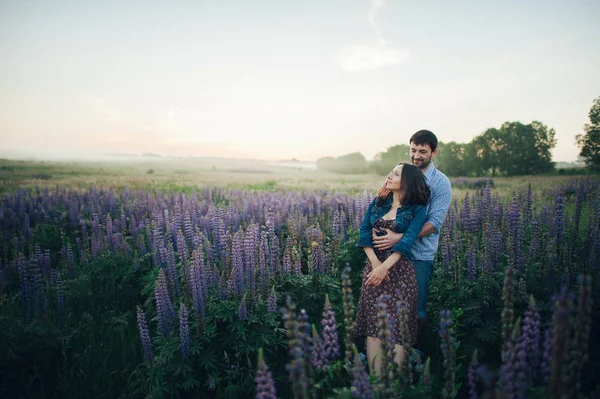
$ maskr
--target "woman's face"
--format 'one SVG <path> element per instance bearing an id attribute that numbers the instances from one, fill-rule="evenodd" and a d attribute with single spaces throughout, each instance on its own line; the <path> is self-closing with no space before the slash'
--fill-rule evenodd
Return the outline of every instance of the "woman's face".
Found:
<path id="1" fill-rule="evenodd" d="M 401 181 L 401 177 L 403 165 L 398 165 L 389 173 L 386 182 L 386 188 L 393 191 L 399 191 L 400 189 Z"/>

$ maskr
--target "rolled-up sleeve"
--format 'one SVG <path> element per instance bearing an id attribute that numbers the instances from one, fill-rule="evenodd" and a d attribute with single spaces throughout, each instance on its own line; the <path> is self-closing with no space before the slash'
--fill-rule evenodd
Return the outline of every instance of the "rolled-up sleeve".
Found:
<path id="1" fill-rule="evenodd" d="M 411 249 L 425 223 L 427 215 L 427 208 L 423 205 L 419 205 L 415 207 L 412 219 L 407 229 L 404 233 L 401 240 L 393 246 L 391 250 L 399 253 L 408 259 L 412 259 L 410 253 Z"/>
<path id="2" fill-rule="evenodd" d="M 378 198 L 375 198 L 371 203 L 366 211 L 360 228 L 359 235 L 359 239 L 356 245 L 358 247 L 373 247 L 372 233 L 371 216 L 374 206 Z"/>
<path id="3" fill-rule="evenodd" d="M 440 181 L 435 190 L 432 190 L 432 197 L 428 208 L 426 222 L 431 223 L 437 233 L 439 233 L 444 221 L 447 212 L 450 206 L 452 198 L 452 194 L 450 181 L 446 178 L 445 178 Z"/>

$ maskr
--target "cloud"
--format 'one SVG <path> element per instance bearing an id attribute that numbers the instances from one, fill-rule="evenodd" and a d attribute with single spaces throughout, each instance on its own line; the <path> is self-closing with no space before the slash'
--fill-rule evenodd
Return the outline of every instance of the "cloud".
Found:
<path id="1" fill-rule="evenodd" d="M 408 60 L 409 56 L 407 52 L 396 49 L 390 47 L 388 42 L 383 37 L 382 31 L 377 21 L 377 17 L 380 11 L 385 4 L 385 0 L 370 0 L 370 7 L 366 15 L 367 21 L 374 31 L 375 39 L 375 44 L 361 44 L 348 46 L 340 52 L 336 58 L 338 65 L 344 70 L 348 72 L 355 72 L 378 69 L 384 67 L 392 65 L 399 64 Z"/>
<path id="2" fill-rule="evenodd" d="M 371 6 L 367 13 L 367 20 L 371 26 L 376 27 L 376 22 L 377 14 L 379 11 L 383 6 L 385 2 L 384 0 L 370 0 Z"/>
<path id="3" fill-rule="evenodd" d="M 408 53 L 396 49 L 388 48 L 386 42 L 380 42 L 375 45 L 356 45 L 347 47 L 336 59 L 341 68 L 348 72 L 354 72 L 377 69 L 387 66 L 402 63 L 408 59 Z"/>

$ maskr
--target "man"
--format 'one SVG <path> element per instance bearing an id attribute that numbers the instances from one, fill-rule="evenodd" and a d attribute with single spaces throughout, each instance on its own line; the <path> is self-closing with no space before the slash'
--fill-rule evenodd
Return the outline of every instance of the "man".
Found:
<path id="1" fill-rule="evenodd" d="M 437 154 L 437 137 L 429 130 L 419 130 L 410 139 L 410 156 L 412 164 L 418 167 L 424 173 L 426 182 L 431 191 L 430 201 L 428 205 L 426 222 L 412 248 L 411 253 L 416 274 L 418 289 L 418 328 L 416 345 L 418 348 L 421 335 L 427 324 L 426 307 L 429 290 L 429 280 L 433 271 L 434 259 L 437 252 L 439 240 L 439 233 L 451 202 L 451 185 L 449 180 L 443 173 L 436 169 L 432 161 Z M 400 241 L 403 235 L 388 229 L 386 235 L 378 236 L 373 231 L 373 246 L 379 250 L 387 250 Z"/>

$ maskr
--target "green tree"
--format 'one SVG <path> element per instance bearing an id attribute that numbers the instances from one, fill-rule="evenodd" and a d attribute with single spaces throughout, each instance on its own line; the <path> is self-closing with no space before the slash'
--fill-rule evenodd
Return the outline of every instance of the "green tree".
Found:
<path id="1" fill-rule="evenodd" d="M 580 149 L 580 156 L 589 167 L 594 170 L 600 170 L 600 97 L 595 99 L 589 112 L 590 124 L 584 124 L 584 134 L 580 134 L 576 136 L 577 145 Z"/>
<path id="2" fill-rule="evenodd" d="M 388 173 L 400 162 L 405 162 L 410 163 L 410 149 L 409 145 L 403 144 L 399 144 L 388 148 L 385 152 L 379 153 L 375 158 L 375 160 L 370 163 L 370 167 L 376 174 L 384 175 Z"/>
<path id="3" fill-rule="evenodd" d="M 481 174 L 491 170 L 492 176 L 496 176 L 496 173 L 501 169 L 502 159 L 504 159 L 506 151 L 506 144 L 500 131 L 495 128 L 489 128 L 482 134 L 474 138 L 471 143 L 472 144 L 471 153 L 473 155 L 477 158 L 476 165 Z"/>
<path id="4" fill-rule="evenodd" d="M 358 174 L 367 172 L 368 166 L 366 159 L 360 152 L 350 153 L 339 157 L 324 157 L 317 160 L 317 168 L 323 170 L 329 171 L 342 174 Z"/>
<path id="5" fill-rule="evenodd" d="M 438 153 L 434 162 L 437 168 L 439 169 L 449 176 L 465 176 L 469 174 L 467 168 L 466 158 L 467 152 L 467 144 L 459 143 L 453 141 L 448 143 L 438 142 Z"/>
<path id="6" fill-rule="evenodd" d="M 490 171 L 493 177 L 499 172 L 509 176 L 532 174 L 537 174 L 550 171 L 554 168 L 551 151 L 556 146 L 555 131 L 538 121 L 534 121 L 526 125 L 519 122 L 505 122 L 499 129 L 489 128 L 481 135 L 474 138 L 472 151 L 478 159 L 479 169 L 485 171 Z"/>

